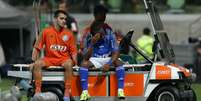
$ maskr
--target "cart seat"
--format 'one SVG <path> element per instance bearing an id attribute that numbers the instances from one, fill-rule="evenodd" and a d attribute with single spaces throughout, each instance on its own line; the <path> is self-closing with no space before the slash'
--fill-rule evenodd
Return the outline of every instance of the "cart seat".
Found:
<path id="1" fill-rule="evenodd" d="M 43 71 L 64 71 L 64 68 L 61 66 L 50 66 L 47 68 L 43 68 Z M 78 71 L 79 67 L 78 66 L 74 66 L 73 69 L 74 71 Z"/>
<path id="2" fill-rule="evenodd" d="M 47 68 L 43 68 L 43 71 L 64 71 L 64 68 L 61 66 L 50 66 Z M 89 70 L 90 71 L 95 71 L 93 72 L 98 71 L 102 71 L 102 69 L 100 68 L 91 67 Z M 74 66 L 73 69 L 73 71 L 79 71 L 79 67 L 78 66 Z M 111 68 L 110 71 L 114 70 L 114 68 Z"/>

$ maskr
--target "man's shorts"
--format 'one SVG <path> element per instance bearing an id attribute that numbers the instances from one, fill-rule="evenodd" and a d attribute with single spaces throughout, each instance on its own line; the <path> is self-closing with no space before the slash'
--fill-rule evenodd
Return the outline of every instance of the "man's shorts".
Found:
<path id="1" fill-rule="evenodd" d="M 60 66 L 68 60 L 70 58 L 55 58 L 45 57 L 41 59 L 45 62 L 45 66 L 48 66 L 46 67 L 51 66 Z"/>
<path id="2" fill-rule="evenodd" d="M 101 58 L 92 57 L 88 60 L 91 62 L 92 62 L 96 69 L 97 68 L 102 68 L 102 66 L 111 60 L 111 57 Z"/>

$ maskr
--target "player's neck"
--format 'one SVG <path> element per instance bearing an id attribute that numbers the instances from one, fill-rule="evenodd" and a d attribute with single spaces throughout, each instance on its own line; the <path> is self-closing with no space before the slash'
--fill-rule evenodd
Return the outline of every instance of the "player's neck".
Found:
<path id="1" fill-rule="evenodd" d="M 56 30 L 56 31 L 60 32 L 63 28 L 60 26 L 55 24 L 54 26 Z"/>

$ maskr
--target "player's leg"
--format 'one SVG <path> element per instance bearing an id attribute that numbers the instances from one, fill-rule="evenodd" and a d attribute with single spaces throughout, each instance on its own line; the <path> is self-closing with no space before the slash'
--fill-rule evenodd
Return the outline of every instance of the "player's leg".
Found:
<path id="1" fill-rule="evenodd" d="M 69 59 L 63 63 L 62 62 L 62 66 L 64 67 L 65 70 L 64 73 L 64 88 L 65 86 L 64 95 L 64 100 L 68 101 L 67 100 L 69 99 L 71 86 L 71 80 L 73 73 L 73 68 L 72 70 L 73 65 L 73 61 L 70 59 Z"/>
<path id="2" fill-rule="evenodd" d="M 90 96 L 88 92 L 88 68 L 93 65 L 90 61 L 86 60 L 83 60 L 81 64 L 81 66 L 79 72 L 81 84 L 82 89 L 82 93 L 80 97 L 80 101 L 84 101 L 90 98 Z"/>
<path id="3" fill-rule="evenodd" d="M 124 87 L 124 84 L 125 70 L 121 61 L 120 60 L 116 60 L 115 62 L 114 60 L 114 65 L 116 68 L 116 74 L 118 82 L 118 97 L 124 99 L 125 98 L 124 93 L 124 89 L 123 91 Z"/>
<path id="4" fill-rule="evenodd" d="M 39 60 L 37 60 L 34 64 L 33 74 L 35 81 L 35 93 L 40 93 L 41 91 L 41 87 L 42 75 L 41 71 L 43 66 L 44 67 L 45 66 L 45 62 L 41 59 Z"/>

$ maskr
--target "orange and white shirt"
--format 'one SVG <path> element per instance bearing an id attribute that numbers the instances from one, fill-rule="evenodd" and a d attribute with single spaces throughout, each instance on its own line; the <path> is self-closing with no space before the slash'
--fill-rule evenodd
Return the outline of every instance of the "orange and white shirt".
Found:
<path id="1" fill-rule="evenodd" d="M 42 34 L 39 38 L 39 40 L 35 43 L 34 48 L 41 50 L 45 45 L 45 57 L 53 58 L 57 58 L 70 59 L 71 57 L 72 56 L 77 54 L 77 49 L 75 41 L 75 39 L 72 32 L 69 30 L 64 28 L 59 32 L 52 26 L 45 28 L 42 33 Z"/>

